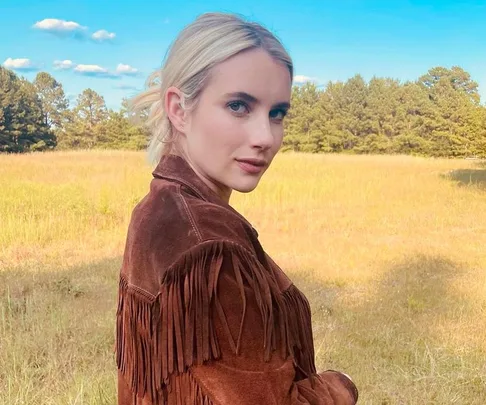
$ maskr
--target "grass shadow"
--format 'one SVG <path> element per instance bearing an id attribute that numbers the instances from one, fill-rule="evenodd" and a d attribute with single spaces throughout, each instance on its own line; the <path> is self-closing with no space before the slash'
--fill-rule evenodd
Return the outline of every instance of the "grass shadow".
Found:
<path id="1" fill-rule="evenodd" d="M 463 169 L 453 170 L 446 174 L 442 175 L 442 177 L 455 182 L 460 186 L 465 186 L 469 187 L 471 186 L 486 190 L 486 164 L 482 163 L 483 164 L 476 164 L 480 167 L 484 167 L 485 168 L 471 169 Z"/>
<path id="2" fill-rule="evenodd" d="M 0 403 L 5 404 L 21 403 L 27 405 L 82 403 L 97 405 L 112 405 L 116 397 L 114 353 L 116 296 L 121 257 L 65 269 L 41 269 L 35 272 L 16 270 L 0 271 L 0 340 L 2 347 L 0 354 Z"/>
<path id="3" fill-rule="evenodd" d="M 323 369 L 331 368 L 345 371 L 354 378 L 359 388 L 362 404 L 436 404 L 449 403 L 453 397 L 457 403 L 486 404 L 486 369 L 483 362 L 486 355 L 479 347 L 468 351 L 447 340 L 451 326 L 463 322 L 463 316 L 469 316 L 470 303 L 467 298 L 456 294 L 451 286 L 458 275 L 465 270 L 459 265 L 439 256 L 414 256 L 393 265 L 384 273 L 384 277 L 369 288 L 361 286 L 332 286 L 295 278 L 295 283 L 308 297 L 312 307 L 317 364 Z"/>

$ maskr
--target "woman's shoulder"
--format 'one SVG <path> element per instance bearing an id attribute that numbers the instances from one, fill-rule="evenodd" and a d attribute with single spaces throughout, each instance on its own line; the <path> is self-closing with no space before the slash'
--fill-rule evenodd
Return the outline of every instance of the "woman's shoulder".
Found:
<path id="1" fill-rule="evenodd" d="M 251 238 L 255 238 L 259 236 L 246 219 L 228 205 L 211 202 L 199 197 L 188 188 L 183 185 L 169 181 L 159 180 L 152 183 L 149 193 L 134 208 L 131 222 L 138 224 L 143 224 L 152 232 L 160 236 L 165 235 L 172 239 L 176 239 L 180 242 L 186 241 L 191 245 L 211 240 L 227 240 L 241 244 L 246 247 L 251 247 Z"/>
<path id="2" fill-rule="evenodd" d="M 152 183 L 148 194 L 137 204 L 133 210 L 128 230 L 123 263 L 122 274 L 129 279 L 130 284 L 139 285 L 155 293 L 155 289 L 162 281 L 168 269 L 196 253 L 216 256 L 217 249 L 230 250 L 237 250 L 254 256 L 254 243 L 255 233 L 249 224 L 236 213 L 226 207 L 206 201 L 192 194 L 181 185 L 173 182 L 158 181 Z"/>

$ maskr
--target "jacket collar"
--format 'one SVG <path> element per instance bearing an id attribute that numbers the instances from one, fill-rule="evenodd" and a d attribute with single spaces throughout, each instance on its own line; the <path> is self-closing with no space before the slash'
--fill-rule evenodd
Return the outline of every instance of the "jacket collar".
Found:
<path id="1" fill-rule="evenodd" d="M 173 154 L 168 154 L 162 156 L 158 164 L 152 173 L 154 177 L 162 178 L 178 182 L 186 186 L 202 200 L 217 204 L 226 204 L 219 196 L 219 195 L 203 182 L 203 181 L 196 173 L 184 158 Z"/>
<path id="2" fill-rule="evenodd" d="M 252 230 L 258 238 L 258 233 L 249 222 L 249 221 L 224 200 L 215 192 L 201 179 L 184 158 L 173 154 L 168 154 L 162 156 L 158 164 L 153 171 L 152 174 L 154 178 L 163 178 L 168 180 L 175 181 L 188 187 L 199 198 L 203 200 L 223 207 L 230 210 L 243 220 Z"/>

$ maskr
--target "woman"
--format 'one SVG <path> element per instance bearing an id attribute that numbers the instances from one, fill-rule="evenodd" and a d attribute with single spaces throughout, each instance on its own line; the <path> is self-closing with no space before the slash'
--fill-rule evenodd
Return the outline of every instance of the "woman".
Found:
<path id="1" fill-rule="evenodd" d="M 157 164 L 148 195 L 135 207 L 129 227 L 120 279 L 116 352 L 118 371 L 118 405 L 202 404 L 227 405 L 285 404 L 290 405 L 351 405 L 357 402 L 357 388 L 345 374 L 333 371 L 316 373 L 309 304 L 306 299 L 259 244 L 257 231 L 228 204 L 232 190 L 248 193 L 255 188 L 281 146 L 283 135 L 283 120 L 290 103 L 293 69 L 291 60 L 278 40 L 260 25 L 247 22 L 233 15 L 212 13 L 201 16 L 183 30 L 171 48 L 157 82 L 133 101 L 135 110 L 149 110 L 147 122 L 153 134 L 148 151 Z"/>

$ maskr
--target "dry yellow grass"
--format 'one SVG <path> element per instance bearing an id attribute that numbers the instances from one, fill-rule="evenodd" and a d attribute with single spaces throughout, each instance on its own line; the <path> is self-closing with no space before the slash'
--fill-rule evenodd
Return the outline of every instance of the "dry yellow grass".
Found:
<path id="1" fill-rule="evenodd" d="M 313 309 L 318 367 L 342 369 L 352 375 L 360 388 L 362 404 L 486 404 L 486 166 L 476 161 L 428 159 L 399 156 L 347 156 L 280 154 L 254 193 L 233 195 L 232 204 L 254 224 L 265 248 L 307 294 Z M 141 153 L 118 152 L 69 152 L 0 157 L 0 404 L 37 404 L 114 404 L 115 378 L 112 352 L 117 273 L 131 211 L 138 200 L 147 192 L 152 172 Z"/>

